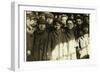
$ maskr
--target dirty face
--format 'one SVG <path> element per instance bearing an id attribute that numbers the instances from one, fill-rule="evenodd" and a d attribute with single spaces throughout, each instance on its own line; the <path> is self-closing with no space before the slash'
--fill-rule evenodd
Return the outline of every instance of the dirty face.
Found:
<path id="1" fill-rule="evenodd" d="M 45 24 L 39 24 L 38 26 L 40 30 L 45 30 L 46 26 Z"/>
<path id="2" fill-rule="evenodd" d="M 56 23 L 54 26 L 55 29 L 58 30 L 61 28 L 61 24 L 57 22 Z"/>
<path id="3" fill-rule="evenodd" d="M 62 17 L 61 20 L 62 23 L 65 24 L 66 24 L 67 17 Z"/>
<path id="4" fill-rule="evenodd" d="M 48 24 L 52 24 L 53 22 L 53 18 L 47 18 L 46 21 Z"/>
<path id="5" fill-rule="evenodd" d="M 68 20 L 67 23 L 68 28 L 71 29 L 74 27 L 73 21 L 72 20 Z"/>
<path id="6" fill-rule="evenodd" d="M 80 25 L 84 22 L 80 19 L 77 19 L 76 21 L 78 26 L 79 25 Z"/>

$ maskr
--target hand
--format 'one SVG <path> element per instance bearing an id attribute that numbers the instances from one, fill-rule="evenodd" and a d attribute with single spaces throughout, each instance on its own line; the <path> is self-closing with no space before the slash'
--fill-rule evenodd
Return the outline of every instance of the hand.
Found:
<path id="1" fill-rule="evenodd" d="M 31 55 L 31 51 L 29 50 L 27 50 L 27 55 Z"/>

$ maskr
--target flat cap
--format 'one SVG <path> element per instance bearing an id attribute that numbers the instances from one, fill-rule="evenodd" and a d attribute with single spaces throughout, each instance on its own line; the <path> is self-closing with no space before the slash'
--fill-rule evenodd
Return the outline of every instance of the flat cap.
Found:
<path id="1" fill-rule="evenodd" d="M 46 13 L 46 18 L 54 18 L 54 15 L 51 13 Z"/>
<path id="2" fill-rule="evenodd" d="M 42 18 L 38 19 L 38 24 L 45 24 L 47 22 L 43 19 Z"/>

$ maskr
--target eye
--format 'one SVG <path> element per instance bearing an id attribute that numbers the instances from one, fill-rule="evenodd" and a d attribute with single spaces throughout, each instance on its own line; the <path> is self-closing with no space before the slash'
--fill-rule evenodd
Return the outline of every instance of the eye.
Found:
<path id="1" fill-rule="evenodd" d="M 67 23 L 70 24 L 72 23 Z"/>

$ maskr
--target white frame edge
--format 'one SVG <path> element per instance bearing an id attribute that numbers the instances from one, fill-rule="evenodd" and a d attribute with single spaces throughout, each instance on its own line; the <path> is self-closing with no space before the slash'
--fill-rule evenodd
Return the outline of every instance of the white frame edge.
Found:
<path id="1" fill-rule="evenodd" d="M 11 70 L 16 71 L 20 70 L 19 69 L 19 68 L 18 64 L 19 66 L 18 60 L 19 56 L 18 58 L 18 46 L 19 48 L 18 40 L 19 42 L 18 33 L 18 3 L 12 2 L 11 5 Z M 15 29 L 15 27 L 16 27 L 16 28 Z"/>
<path id="2" fill-rule="evenodd" d="M 20 30 L 19 29 L 19 25 L 17 24 L 19 24 L 18 20 L 19 22 L 18 17 L 18 6 L 22 4 L 23 5 L 32 5 L 34 4 L 30 3 L 25 4 L 27 3 L 16 2 L 12 2 L 11 5 L 11 70 L 15 71 L 19 71 L 20 69 L 20 64 L 19 60 L 20 62 L 19 57 L 20 56 L 19 49 L 19 44 L 20 46 L 19 38 L 19 34 Z M 81 6 L 83 7 L 79 6 L 81 7 L 72 5 L 67 5 L 66 4 L 66 9 L 67 7 L 70 8 L 83 9 L 97 10 L 96 9 L 96 7 L 92 7 L 84 6 L 85 7 Z M 65 7 L 61 6 L 53 6 L 39 5 L 34 5 L 37 6 L 50 7 L 55 7 L 60 8 L 58 7 L 65 8 Z"/>

